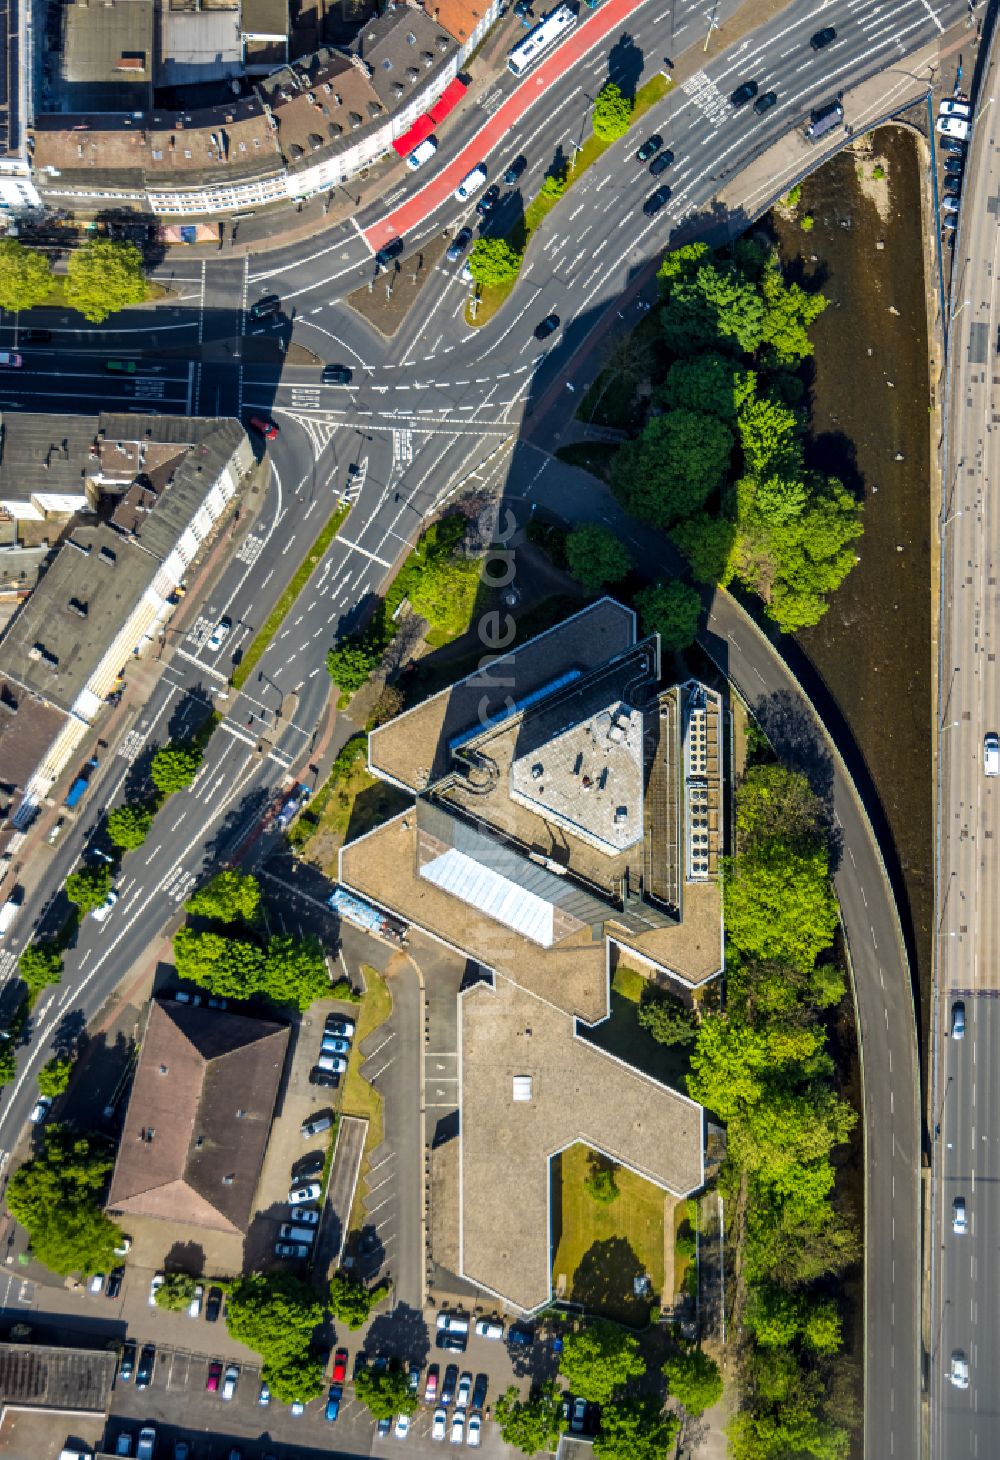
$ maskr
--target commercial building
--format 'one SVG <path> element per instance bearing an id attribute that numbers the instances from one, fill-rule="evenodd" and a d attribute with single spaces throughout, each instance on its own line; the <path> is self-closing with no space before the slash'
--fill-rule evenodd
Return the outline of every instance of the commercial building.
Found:
<path id="1" fill-rule="evenodd" d="M 606 598 L 371 733 L 370 770 L 415 797 L 410 809 L 341 849 L 340 881 L 349 891 L 459 951 L 489 975 L 461 995 L 459 1054 L 459 1267 L 462 1276 L 525 1311 L 550 1300 L 549 1162 L 580 1140 L 678 1196 L 703 1184 L 703 1112 L 692 1101 L 607 1054 L 583 1033 L 609 1016 L 612 969 L 621 961 L 684 997 L 721 972 L 723 935 L 718 869 L 723 837 L 723 702 L 718 692 L 696 680 L 662 686 L 658 637 L 637 640 L 633 612 Z M 515 1165 L 519 1176 L 517 1202 L 483 1201 L 484 1192 L 501 1190 Z"/>

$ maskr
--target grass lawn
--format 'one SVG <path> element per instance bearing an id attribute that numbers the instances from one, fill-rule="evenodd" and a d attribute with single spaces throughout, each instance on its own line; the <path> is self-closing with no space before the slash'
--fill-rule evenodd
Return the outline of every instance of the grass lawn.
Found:
<path id="1" fill-rule="evenodd" d="M 553 1260 L 553 1283 L 555 1292 L 562 1276 L 566 1281 L 564 1297 L 583 1304 L 588 1311 L 640 1328 L 648 1323 L 651 1302 L 660 1300 L 664 1277 L 664 1191 L 624 1168 L 614 1169 L 619 1195 L 610 1205 L 595 1201 L 584 1186 L 592 1154 L 586 1146 L 577 1143 L 552 1162 L 553 1231 L 556 1242 Z M 633 1287 L 633 1279 L 644 1272 L 651 1278 L 652 1298 L 636 1298 Z"/>
<path id="2" fill-rule="evenodd" d="M 556 449 L 555 454 L 556 458 L 590 473 L 606 483 L 610 483 L 612 464 L 619 448 L 615 442 L 584 441 L 570 444 Z"/>
<path id="3" fill-rule="evenodd" d="M 392 997 L 384 978 L 373 968 L 364 964 L 363 969 L 366 990 L 358 1011 L 356 1031 L 341 1091 L 340 1114 L 368 1118 L 368 1128 L 358 1181 L 347 1231 L 355 1230 L 362 1225 L 370 1155 L 383 1141 L 383 1098 L 361 1074 L 363 1061 L 359 1048 L 364 1039 L 387 1019 L 392 1009 Z"/>
<path id="4" fill-rule="evenodd" d="M 366 739 L 358 736 L 354 757 L 345 756 L 346 765 L 336 763 L 328 780 L 298 821 L 289 839 L 295 845 L 303 849 L 304 858 L 322 870 L 331 879 L 336 880 L 339 848 L 344 844 L 394 816 L 408 804 L 408 797 L 367 771 Z"/>

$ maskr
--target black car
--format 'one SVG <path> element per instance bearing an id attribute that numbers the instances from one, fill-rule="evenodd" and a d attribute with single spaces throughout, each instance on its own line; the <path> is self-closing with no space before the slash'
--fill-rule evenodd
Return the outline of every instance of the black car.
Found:
<path id="1" fill-rule="evenodd" d="M 350 368 L 345 366 L 329 364 L 324 367 L 322 375 L 322 382 L 326 384 L 349 385 L 352 379 L 352 372 Z"/>
<path id="2" fill-rule="evenodd" d="M 517 0 L 513 8 L 515 16 L 524 21 L 531 17 L 531 8 L 527 0 Z"/>
<path id="3" fill-rule="evenodd" d="M 560 322 L 559 316 L 555 314 L 550 314 L 543 319 L 536 328 L 534 332 L 536 339 L 543 340 L 551 335 L 559 328 Z"/>
<path id="4" fill-rule="evenodd" d="M 507 1338 L 508 1346 L 514 1348 L 530 1348 L 534 1341 L 534 1332 L 532 1328 L 523 1324 L 512 1324 L 508 1329 Z"/>
<path id="5" fill-rule="evenodd" d="M 637 160 L 644 163 L 650 160 L 663 145 L 662 137 L 658 134 L 653 134 L 640 146 L 635 155 Z"/>
<path id="6" fill-rule="evenodd" d="M 527 167 L 527 159 L 522 155 L 514 159 L 503 175 L 503 183 L 509 186 L 515 184 L 523 174 Z"/>
<path id="7" fill-rule="evenodd" d="M 484 218 L 494 209 L 500 197 L 500 186 L 493 183 L 483 194 L 476 203 L 476 211 Z"/>
<path id="8" fill-rule="evenodd" d="M 443 1351 L 464 1352 L 467 1346 L 468 1337 L 466 1333 L 443 1331 L 438 1331 L 435 1340 L 435 1346 Z"/>
<path id="9" fill-rule="evenodd" d="M 222 1290 L 216 1286 L 209 1287 L 205 1307 L 205 1318 L 207 1322 L 216 1322 L 220 1314 L 223 1296 Z"/>
<path id="10" fill-rule="evenodd" d="M 20 335 L 20 341 L 24 344 L 37 344 L 49 342 L 52 338 L 52 331 L 41 328 L 30 328 L 22 331 Z"/>
<path id="11" fill-rule="evenodd" d="M 670 166 L 674 161 L 674 154 L 670 149 L 666 149 L 653 159 L 649 167 L 650 174 L 654 176 L 658 176 Z"/>
<path id="12" fill-rule="evenodd" d="M 942 150 L 948 154 L 964 156 L 967 149 L 967 145 L 964 141 L 954 138 L 948 138 L 942 142 Z"/>
<path id="13" fill-rule="evenodd" d="M 280 308 L 280 298 L 276 295 L 268 295 L 257 301 L 250 307 L 249 315 L 252 320 L 260 320 L 275 315 Z"/>
<path id="14" fill-rule="evenodd" d="M 403 251 L 404 246 L 402 238 L 396 237 L 384 245 L 375 253 L 375 263 L 380 267 L 385 267 Z"/>
<path id="15" fill-rule="evenodd" d="M 120 1293 L 122 1286 L 125 1271 L 124 1267 L 120 1266 L 111 1270 L 109 1274 L 105 1291 L 108 1298 L 116 1298 Z"/>
<path id="16" fill-rule="evenodd" d="M 482 1410 L 485 1406 L 486 1397 L 488 1388 L 488 1376 L 484 1373 L 479 1373 L 476 1377 L 472 1393 L 471 1406 L 472 1410 Z"/>
<path id="17" fill-rule="evenodd" d="M 949 156 L 945 162 L 944 170 L 946 175 L 950 175 L 954 174 L 959 175 L 964 172 L 965 161 L 964 157 L 953 156 Z"/>
<path id="18" fill-rule="evenodd" d="M 449 1364 L 446 1368 L 437 1400 L 438 1404 L 448 1407 L 453 1401 L 458 1380 L 459 1372 L 457 1364 Z"/>
<path id="19" fill-rule="evenodd" d="M 643 210 L 646 215 L 650 216 L 656 213 L 664 206 L 671 196 L 671 190 L 669 186 L 663 185 L 650 195 L 643 204 Z"/>
<path id="20" fill-rule="evenodd" d="M 446 252 L 446 257 L 449 262 L 457 262 L 468 247 L 473 237 L 472 229 L 464 226 L 455 237 Z"/>
<path id="21" fill-rule="evenodd" d="M 776 103 L 778 98 L 776 92 L 770 90 L 758 96 L 755 100 L 753 106 L 754 112 L 759 115 L 763 115 L 773 107 Z"/>
<path id="22" fill-rule="evenodd" d="M 134 1376 L 136 1357 L 136 1345 L 134 1341 L 128 1339 L 123 1345 L 119 1365 L 118 1380 L 122 1382 L 130 1382 Z"/>
<path id="23" fill-rule="evenodd" d="M 752 100 L 758 94 L 758 84 L 754 81 L 746 81 L 733 91 L 730 97 L 731 105 L 735 108 L 740 108 Z"/>
<path id="24" fill-rule="evenodd" d="M 141 1351 L 135 1377 L 136 1388 L 141 1389 L 149 1386 L 152 1380 L 155 1364 L 155 1346 L 151 1344 L 145 1344 Z"/>
<path id="25" fill-rule="evenodd" d="M 340 1074 L 324 1070 L 317 1066 L 310 1071 L 309 1080 L 312 1085 L 319 1087 L 331 1089 L 338 1089 L 340 1081 Z"/>
<path id="26" fill-rule="evenodd" d="M 834 41 L 837 33 L 835 27 L 829 26 L 821 29 L 814 34 L 810 40 L 810 46 L 815 51 L 822 50 Z"/>

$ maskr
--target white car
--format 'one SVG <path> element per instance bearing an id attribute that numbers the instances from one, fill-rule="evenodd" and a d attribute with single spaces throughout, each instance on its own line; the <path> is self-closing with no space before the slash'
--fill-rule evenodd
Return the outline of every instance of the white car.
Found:
<path id="1" fill-rule="evenodd" d="M 293 1417 L 299 1417 L 304 1413 L 305 1407 L 304 1402 L 297 1398 L 290 1406 L 291 1413 Z"/>
<path id="2" fill-rule="evenodd" d="M 954 1350 L 951 1356 L 951 1363 L 949 1375 L 950 1382 L 956 1387 L 964 1390 L 969 1387 L 969 1367 L 967 1358 L 962 1350 Z"/>
<path id="3" fill-rule="evenodd" d="M 501 1340 L 504 1336 L 504 1327 L 501 1321 L 494 1319 L 479 1319 L 475 1325 L 475 1332 L 478 1336 L 492 1340 Z"/>
<path id="4" fill-rule="evenodd" d="M 350 1041 L 342 1037 L 326 1034 L 323 1038 L 321 1045 L 321 1053 L 325 1055 L 348 1055 L 350 1051 Z"/>
<path id="5" fill-rule="evenodd" d="M 984 772 L 986 776 L 993 777 L 1000 775 L 1000 736 L 995 732 L 988 732 L 984 738 Z"/>
<path id="6" fill-rule="evenodd" d="M 396 1419 L 394 1429 L 395 1438 L 402 1440 L 407 1438 L 410 1428 L 410 1417 L 406 1414 L 399 1414 Z"/>
<path id="7" fill-rule="evenodd" d="M 466 1414 L 464 1409 L 456 1409 L 451 1422 L 450 1442 L 454 1445 L 461 1445 L 464 1440 L 464 1434 Z"/>
<path id="8" fill-rule="evenodd" d="M 310 1182 L 297 1187 L 292 1187 L 289 1193 L 288 1200 L 290 1205 L 295 1206 L 315 1202 L 319 1199 L 321 1192 L 320 1184 L 316 1182 Z"/>
<path id="9" fill-rule="evenodd" d="M 437 1441 L 442 1441 L 445 1439 L 447 1427 L 447 1412 L 446 1408 L 442 1406 L 437 1408 L 434 1413 L 432 1421 L 431 1436 L 432 1440 Z"/>
<path id="10" fill-rule="evenodd" d="M 484 165 L 479 164 L 461 181 L 454 193 L 455 200 L 462 202 L 467 201 L 474 193 L 479 192 L 487 183 L 487 172 Z"/>
<path id="11" fill-rule="evenodd" d="M 118 900 L 119 896 L 118 892 L 112 888 L 103 903 L 96 908 L 92 909 L 91 915 L 95 921 L 102 922 L 107 919 Z"/>
<path id="12" fill-rule="evenodd" d="M 193 1295 L 188 1307 L 188 1313 L 189 1317 L 196 1319 L 200 1317 L 204 1292 L 204 1288 L 202 1284 L 196 1284 Z"/>
<path id="13" fill-rule="evenodd" d="M 316 1059 L 316 1068 L 331 1073 L 340 1075 L 345 1073 L 347 1069 L 347 1060 L 340 1055 L 322 1054 Z"/>
<path id="14" fill-rule="evenodd" d="M 92 1274 L 88 1281 L 88 1289 L 92 1294 L 99 1295 L 103 1290 L 106 1275 L 102 1272 Z"/>
<path id="15" fill-rule="evenodd" d="M 953 1232 L 958 1235 L 965 1235 L 968 1229 L 966 1205 L 964 1197 L 958 1195 L 953 1202 Z"/>
<path id="16" fill-rule="evenodd" d="M 213 652 L 220 650 L 231 632 L 232 626 L 231 620 L 225 616 L 221 618 L 207 641 L 206 647 Z"/>
<path id="17" fill-rule="evenodd" d="M 954 99 L 943 99 L 939 105 L 939 116 L 948 117 L 969 118 L 972 114 L 972 108 L 968 102 Z"/>
<path id="18" fill-rule="evenodd" d="M 963 141 L 968 140 L 971 132 L 971 121 L 962 117 L 944 116 L 937 121 L 936 129 L 939 134 Z"/>
<path id="19" fill-rule="evenodd" d="M 470 1372 L 466 1371 L 461 1374 L 457 1390 L 455 1402 L 457 1409 L 464 1410 L 468 1408 L 472 1387 L 472 1376 Z"/>
<path id="20" fill-rule="evenodd" d="M 467 1446 L 475 1448 L 480 1447 L 481 1441 L 482 1417 L 478 1413 L 474 1413 L 469 1417 L 466 1439 Z"/>
<path id="21" fill-rule="evenodd" d="M 37 1125 L 42 1123 L 45 1119 L 51 1106 L 52 1102 L 51 1097 L 41 1095 L 32 1110 L 29 1118 L 32 1123 Z"/>
<path id="22" fill-rule="evenodd" d="M 319 1223 L 319 1209 L 309 1207 L 295 1206 L 291 1213 L 295 1226 L 317 1227 Z"/>
<path id="23" fill-rule="evenodd" d="M 149 1298 L 149 1306 L 156 1306 L 156 1295 L 166 1279 L 163 1273 L 157 1273 L 153 1278 L 150 1285 Z"/>
<path id="24" fill-rule="evenodd" d="M 221 1391 L 221 1398 L 225 1401 L 230 1401 L 235 1397 L 241 1369 L 235 1364 L 230 1364 L 225 1371 Z"/>

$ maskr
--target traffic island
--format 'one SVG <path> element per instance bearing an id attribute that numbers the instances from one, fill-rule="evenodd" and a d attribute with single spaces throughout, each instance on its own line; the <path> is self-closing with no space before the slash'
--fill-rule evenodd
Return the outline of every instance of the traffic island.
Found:
<path id="1" fill-rule="evenodd" d="M 443 257 L 447 243 L 446 237 L 436 237 L 404 258 L 391 262 L 388 267 L 375 275 L 368 285 L 355 291 L 347 297 L 348 304 L 386 338 L 392 338 L 401 326 L 427 280 Z"/>

